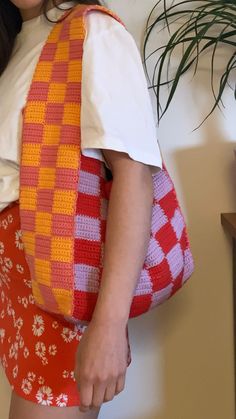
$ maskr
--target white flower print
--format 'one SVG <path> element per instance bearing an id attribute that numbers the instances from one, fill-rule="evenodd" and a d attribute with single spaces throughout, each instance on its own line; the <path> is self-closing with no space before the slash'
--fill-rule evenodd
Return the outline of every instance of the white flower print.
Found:
<path id="1" fill-rule="evenodd" d="M 41 361 L 44 366 L 48 364 L 48 359 L 45 357 L 43 357 Z"/>
<path id="2" fill-rule="evenodd" d="M 0 337 L 1 343 L 2 345 L 5 335 L 5 329 L 0 329 Z"/>
<path id="3" fill-rule="evenodd" d="M 53 321 L 52 323 L 52 327 L 55 329 L 57 329 L 59 325 L 57 321 Z"/>
<path id="4" fill-rule="evenodd" d="M 24 278 L 23 280 L 25 284 L 28 288 L 32 288 L 32 284 L 31 280 L 28 280 Z"/>
<path id="5" fill-rule="evenodd" d="M 1 300 L 3 304 L 5 300 L 5 295 L 4 291 L 1 291 Z"/>
<path id="6" fill-rule="evenodd" d="M 4 265 L 2 267 L 2 272 L 4 273 L 8 273 L 13 266 L 13 264 L 10 258 L 5 257 L 3 260 Z"/>
<path id="7" fill-rule="evenodd" d="M 13 266 L 12 260 L 10 258 L 6 257 L 5 256 L 4 261 L 5 265 L 9 272 L 10 268 L 11 270 Z"/>
<path id="8" fill-rule="evenodd" d="M 36 374 L 32 372 L 28 372 L 28 375 L 27 376 L 29 381 L 34 382 L 36 377 Z"/>
<path id="9" fill-rule="evenodd" d="M 62 332 L 61 335 L 63 339 L 66 343 L 70 343 L 76 336 L 76 332 L 73 331 L 68 328 L 64 327 Z"/>
<path id="10" fill-rule="evenodd" d="M 38 383 L 41 385 L 43 385 L 45 381 L 45 379 L 41 376 L 39 376 L 38 379 Z"/>
<path id="11" fill-rule="evenodd" d="M 71 371 L 70 374 L 71 379 L 74 381 L 75 381 L 75 375 L 74 371 Z"/>
<path id="12" fill-rule="evenodd" d="M 3 242 L 0 241 L 0 254 L 3 254 L 4 252 L 4 247 L 5 249 Z"/>
<path id="13" fill-rule="evenodd" d="M 43 316 L 38 315 L 34 315 L 34 322 L 32 326 L 32 330 L 34 335 L 37 336 L 41 336 L 43 334 L 44 330 L 44 321 L 42 317 Z"/>
<path id="14" fill-rule="evenodd" d="M 7 313 L 9 316 L 14 315 L 14 311 L 11 306 L 11 301 L 9 301 L 7 307 Z"/>
<path id="15" fill-rule="evenodd" d="M 22 303 L 25 309 L 26 308 L 27 308 L 28 305 L 28 301 L 26 297 L 23 297 L 22 299 Z"/>
<path id="16" fill-rule="evenodd" d="M 18 264 L 16 264 L 16 268 L 18 272 L 22 274 L 24 271 L 24 269 L 22 265 Z"/>
<path id="17" fill-rule="evenodd" d="M 78 323 L 78 325 L 77 323 L 74 327 L 74 331 L 78 334 L 83 334 L 88 326 L 87 325 L 83 325 Z"/>
<path id="18" fill-rule="evenodd" d="M 2 226 L 5 230 L 7 228 L 8 224 L 7 220 L 4 219 L 2 222 Z"/>
<path id="19" fill-rule="evenodd" d="M 23 379 L 22 382 L 21 388 L 25 394 L 30 394 L 30 393 L 32 390 L 32 386 L 31 382 L 27 379 Z"/>
<path id="20" fill-rule="evenodd" d="M 46 351 L 46 347 L 44 343 L 42 342 L 37 342 L 35 346 L 35 351 L 36 355 L 40 357 L 40 358 L 44 358 L 45 356 Z"/>
<path id="21" fill-rule="evenodd" d="M 5 312 L 4 308 L 1 312 L 0 317 L 2 320 L 5 316 Z"/>
<path id="22" fill-rule="evenodd" d="M 62 407 L 63 407 L 67 406 L 68 398 L 69 397 L 65 394 L 61 394 L 56 398 L 56 402 L 57 406 Z"/>
<path id="23" fill-rule="evenodd" d="M 19 296 L 17 296 L 17 299 L 20 304 L 21 304 L 21 297 Z"/>
<path id="24" fill-rule="evenodd" d="M 17 329 L 18 328 L 19 331 L 23 325 L 23 319 L 19 317 L 15 322 L 14 325 Z"/>
<path id="25" fill-rule="evenodd" d="M 18 342 L 15 342 L 15 343 L 11 345 L 9 352 L 9 356 L 10 360 L 11 358 L 15 358 L 15 360 L 17 360 L 18 354 Z"/>
<path id="26" fill-rule="evenodd" d="M 10 213 L 7 218 L 8 222 L 8 223 L 12 223 L 13 221 L 13 217 Z"/>
<path id="27" fill-rule="evenodd" d="M 22 336 L 20 336 L 19 347 L 22 348 L 24 347 L 24 340 Z"/>
<path id="28" fill-rule="evenodd" d="M 21 240 L 22 235 L 22 231 L 21 230 L 17 230 L 15 233 L 15 243 L 16 247 L 20 249 L 21 251 L 23 248 L 23 244 Z"/>
<path id="29" fill-rule="evenodd" d="M 38 403 L 39 404 L 49 406 L 52 404 L 53 396 L 51 388 L 47 386 L 43 386 L 41 387 L 40 387 L 36 395 L 36 396 Z"/>
<path id="30" fill-rule="evenodd" d="M 34 298 L 32 294 L 30 294 L 29 297 L 29 303 L 31 304 L 35 304 L 35 302 Z M 31 286 L 30 285 L 30 287 L 31 287 Z"/>
<path id="31" fill-rule="evenodd" d="M 29 355 L 29 351 L 27 347 L 26 348 L 25 346 L 24 351 L 23 353 L 25 358 L 27 358 Z"/>
<path id="32" fill-rule="evenodd" d="M 18 365 L 17 365 L 13 368 L 13 372 L 12 372 L 14 380 L 17 376 L 18 374 Z"/>
<path id="33" fill-rule="evenodd" d="M 55 344 L 51 345 L 50 345 L 48 349 L 49 354 L 53 356 L 55 356 L 57 352 L 57 348 Z"/>
<path id="34" fill-rule="evenodd" d="M 5 354 L 4 354 L 1 361 L 2 362 L 2 366 L 4 370 L 9 367 L 8 366 L 8 365 Z"/>
<path id="35" fill-rule="evenodd" d="M 68 378 L 69 376 L 69 371 L 65 370 L 64 370 L 62 374 L 63 379 L 64 378 Z"/>

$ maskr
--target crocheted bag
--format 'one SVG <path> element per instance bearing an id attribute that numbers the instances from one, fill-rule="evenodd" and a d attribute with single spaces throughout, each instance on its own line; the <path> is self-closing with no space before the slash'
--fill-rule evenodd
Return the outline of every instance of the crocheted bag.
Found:
<path id="1" fill-rule="evenodd" d="M 25 106 L 22 111 L 23 121 L 20 175 L 20 213 L 23 243 L 32 281 L 32 291 L 37 305 L 47 311 L 60 315 L 71 321 L 91 319 L 98 295 L 102 272 L 105 235 L 108 203 L 112 180 L 108 180 L 104 163 L 96 159 L 83 156 L 81 152 L 81 139 L 80 120 L 83 44 L 86 32 L 85 14 L 94 10 L 106 13 L 122 23 L 118 16 L 103 6 L 87 5 L 80 4 L 65 12 L 59 22 L 54 25 L 43 48 L 35 70 Z M 150 241 L 147 253 L 134 295 L 130 311 L 130 317 L 139 316 L 171 297 L 189 278 L 193 270 L 193 261 L 188 241 L 184 219 L 176 197 L 175 189 L 165 167 L 152 177 L 154 190 Z"/>

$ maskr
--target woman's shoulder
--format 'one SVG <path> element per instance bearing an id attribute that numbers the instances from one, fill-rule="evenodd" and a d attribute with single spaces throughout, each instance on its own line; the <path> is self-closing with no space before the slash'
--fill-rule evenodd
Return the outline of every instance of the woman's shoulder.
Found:
<path id="1" fill-rule="evenodd" d="M 94 10 L 87 13 L 85 18 L 86 22 L 87 30 L 89 37 L 90 38 L 101 36 L 110 32 L 119 31 L 123 32 L 128 32 L 124 25 L 115 18 L 107 13 L 98 10 Z"/>

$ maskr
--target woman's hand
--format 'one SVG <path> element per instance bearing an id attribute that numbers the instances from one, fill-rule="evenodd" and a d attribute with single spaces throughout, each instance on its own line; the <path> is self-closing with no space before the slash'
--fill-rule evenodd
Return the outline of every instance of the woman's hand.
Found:
<path id="1" fill-rule="evenodd" d="M 102 323 L 92 320 L 85 331 L 78 347 L 76 356 L 75 373 L 75 378 L 78 385 L 80 396 L 80 411 L 85 412 L 92 408 L 98 408 L 103 403 L 111 400 L 124 389 L 128 355 L 129 351 L 126 333 L 126 325 L 123 324 L 119 325 L 111 323 Z"/>

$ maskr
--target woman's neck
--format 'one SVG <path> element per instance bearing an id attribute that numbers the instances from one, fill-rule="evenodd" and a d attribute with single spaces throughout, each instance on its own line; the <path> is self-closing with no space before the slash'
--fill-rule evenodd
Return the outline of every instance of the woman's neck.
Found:
<path id="1" fill-rule="evenodd" d="M 41 4 L 39 6 L 33 7 L 29 9 L 19 9 L 23 21 L 26 21 L 38 16 L 42 13 Z M 46 9 L 47 11 L 54 7 L 52 0 L 49 0 Z M 55 5 L 59 5 L 59 4 L 64 2 L 66 0 L 55 0 Z"/>

